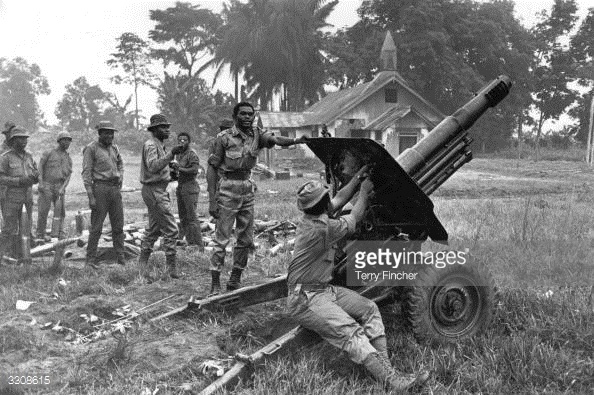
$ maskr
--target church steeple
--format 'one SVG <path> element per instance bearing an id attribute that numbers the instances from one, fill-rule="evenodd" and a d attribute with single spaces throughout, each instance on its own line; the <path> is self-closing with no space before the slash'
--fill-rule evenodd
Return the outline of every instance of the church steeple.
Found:
<path id="1" fill-rule="evenodd" d="M 393 71 L 397 71 L 397 49 L 391 34 L 388 30 L 381 50 L 380 59 L 381 71 L 387 71 L 385 70 Z"/>

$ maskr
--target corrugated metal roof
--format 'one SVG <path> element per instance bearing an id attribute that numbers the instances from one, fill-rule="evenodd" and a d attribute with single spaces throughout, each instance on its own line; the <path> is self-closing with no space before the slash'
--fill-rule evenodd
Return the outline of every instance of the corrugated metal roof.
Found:
<path id="1" fill-rule="evenodd" d="M 394 105 L 396 106 L 390 108 L 373 120 L 367 125 L 362 129 L 369 130 L 383 130 L 389 126 L 397 120 L 402 118 L 411 112 L 411 107 L 398 104 Z"/>
<path id="2" fill-rule="evenodd" d="M 299 127 L 305 125 L 305 113 L 299 112 L 269 112 L 261 111 L 260 114 L 264 128 Z"/>

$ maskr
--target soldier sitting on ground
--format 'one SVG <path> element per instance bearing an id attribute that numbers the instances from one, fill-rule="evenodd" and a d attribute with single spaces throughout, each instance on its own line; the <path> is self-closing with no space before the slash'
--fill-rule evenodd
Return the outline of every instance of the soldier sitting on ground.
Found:
<path id="1" fill-rule="evenodd" d="M 347 288 L 331 285 L 334 262 L 333 245 L 346 236 L 355 232 L 356 224 L 362 220 L 373 185 L 365 176 L 365 165 L 334 198 L 330 198 L 328 187 L 317 181 L 309 181 L 298 190 L 298 206 L 305 214 L 297 229 L 294 253 L 288 269 L 288 289 L 287 308 L 289 313 L 300 325 L 317 333 L 332 345 L 346 352 L 353 362 L 364 365 L 377 381 L 394 391 L 403 391 L 428 379 L 428 372 L 421 372 L 416 375 L 406 375 L 394 370 L 389 360 L 384 326 L 377 305 L 372 301 Z M 360 184 L 359 196 L 350 214 L 332 220 L 329 215 L 341 209 L 352 197 Z"/>

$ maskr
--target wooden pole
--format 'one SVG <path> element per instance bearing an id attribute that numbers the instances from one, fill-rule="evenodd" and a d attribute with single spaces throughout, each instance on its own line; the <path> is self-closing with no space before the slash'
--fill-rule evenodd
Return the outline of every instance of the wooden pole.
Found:
<path id="1" fill-rule="evenodd" d="M 594 138 L 593 134 L 594 130 L 594 93 L 591 98 L 590 114 L 589 119 L 588 141 L 587 146 L 588 151 L 587 152 L 586 159 L 589 166 L 592 166 L 594 161 L 593 160 L 594 153 L 593 146 L 594 146 L 593 142 Z"/>

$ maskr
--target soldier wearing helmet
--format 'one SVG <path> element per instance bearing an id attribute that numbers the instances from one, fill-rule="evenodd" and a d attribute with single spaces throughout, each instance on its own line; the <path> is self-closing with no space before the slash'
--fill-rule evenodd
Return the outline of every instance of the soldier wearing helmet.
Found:
<path id="1" fill-rule="evenodd" d="M 65 189 L 69 183 L 72 172 L 72 160 L 68 152 L 73 137 L 66 131 L 60 131 L 56 137 L 57 147 L 43 152 L 39 164 L 40 175 L 38 191 L 39 191 L 38 204 L 38 217 L 36 233 L 36 239 L 44 240 L 48 214 L 52 204 L 56 204 L 59 201 L 62 206 L 61 210 L 63 223 L 65 211 L 64 208 L 65 203 L 64 199 Z M 65 235 L 62 229 L 51 229 L 59 234 L 51 234 L 51 237 L 58 238 L 64 238 Z"/>
<path id="2" fill-rule="evenodd" d="M 0 147 L 0 155 L 10 150 L 9 140 L 10 138 L 10 132 L 15 126 L 14 122 L 7 121 L 4 126 L 4 130 L 1 132 L 5 135 L 5 139 Z M 2 215 L 2 219 L 4 216 L 4 212 L 3 214 L 2 208 L 4 207 L 3 203 L 5 199 L 6 186 L 0 184 L 0 212 Z"/>
<path id="3" fill-rule="evenodd" d="M 32 186 L 38 182 L 39 174 L 36 164 L 31 154 L 26 150 L 29 134 L 25 129 L 19 126 L 15 126 L 10 129 L 9 144 L 11 149 L 0 155 L 0 184 L 6 187 L 3 211 L 4 220 L 0 237 L 0 259 L 6 253 L 12 254 L 18 241 L 20 217 L 24 205 L 29 217 L 29 223 L 31 222 L 33 201 Z"/>
<path id="4" fill-rule="evenodd" d="M 305 213 L 302 222 L 298 225 L 293 256 L 288 269 L 288 288 L 287 309 L 289 313 L 301 326 L 316 332 L 324 339 L 334 346 L 346 352 L 353 362 L 364 365 L 374 378 L 392 390 L 403 391 L 413 384 L 427 379 L 428 374 L 423 372 L 418 377 L 399 375 L 393 370 L 388 357 L 384 325 L 377 306 L 374 302 L 349 289 L 329 284 L 332 279 L 334 263 L 334 245 L 346 236 L 355 232 L 356 225 L 363 219 L 373 185 L 366 175 L 368 167 L 364 165 L 347 184 L 331 199 L 328 187 L 317 181 L 309 181 L 298 190 L 298 208 Z M 329 216 L 343 207 L 352 197 L 360 185 L 360 193 L 350 214 L 334 219 Z"/>

